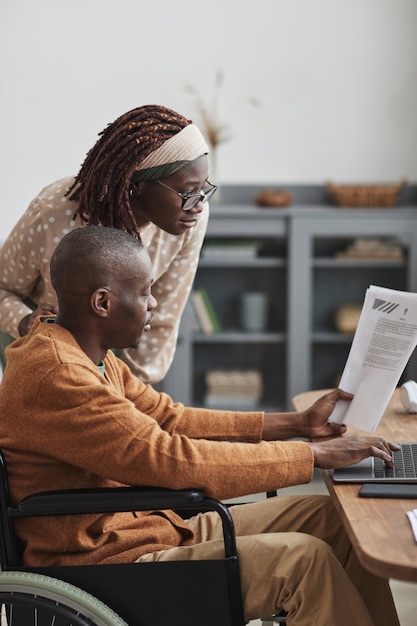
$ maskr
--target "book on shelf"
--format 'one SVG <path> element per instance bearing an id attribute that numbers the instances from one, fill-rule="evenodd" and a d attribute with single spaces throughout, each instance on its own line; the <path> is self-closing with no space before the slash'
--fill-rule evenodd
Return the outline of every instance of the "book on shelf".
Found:
<path id="1" fill-rule="evenodd" d="M 209 408 L 218 408 L 240 410 L 255 410 L 259 405 L 262 395 L 263 384 L 261 372 L 256 370 L 210 370 L 206 372 L 206 394 L 204 400 L 205 405 Z"/>
<path id="2" fill-rule="evenodd" d="M 200 288 L 202 289 L 193 290 L 191 294 L 191 300 L 198 320 L 203 333 L 208 335 L 221 331 L 221 326 L 209 295 L 205 288 Z"/>
<path id="3" fill-rule="evenodd" d="M 227 240 L 221 241 L 217 240 L 206 242 L 202 250 L 202 258 L 210 260 L 243 258 L 241 259 L 256 258 L 260 244 L 258 241 L 242 240 Z"/>
<path id="4" fill-rule="evenodd" d="M 205 305 L 213 327 L 213 332 L 221 332 L 221 325 L 211 299 L 206 288 L 200 288 L 200 292 Z"/>
<path id="5" fill-rule="evenodd" d="M 226 396 L 217 396 L 214 394 L 206 394 L 204 398 L 204 404 L 205 408 L 216 410 L 248 411 L 255 411 L 259 410 L 259 402 L 257 399 L 250 396 L 240 396 L 236 395 Z"/>
<path id="6" fill-rule="evenodd" d="M 191 296 L 190 300 L 191 304 L 190 308 L 189 327 L 190 332 L 193 333 L 202 332 L 202 327 L 201 325 L 199 316 L 197 314 L 196 307 Z"/>
<path id="7" fill-rule="evenodd" d="M 230 370 L 217 369 L 213 370 L 208 370 L 205 375 L 207 387 L 211 391 L 215 390 L 219 393 L 224 393 L 228 395 L 232 392 L 236 392 L 240 394 L 252 394 L 260 397 L 262 390 L 262 373 L 258 370 Z"/>

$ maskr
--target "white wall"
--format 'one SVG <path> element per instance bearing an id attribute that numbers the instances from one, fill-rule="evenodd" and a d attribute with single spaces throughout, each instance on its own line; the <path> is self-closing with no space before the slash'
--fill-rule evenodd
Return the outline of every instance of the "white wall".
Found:
<path id="1" fill-rule="evenodd" d="M 165 104 L 198 121 L 195 102 L 185 86 L 192 85 L 210 102 L 217 72 L 225 73 L 218 104 L 219 120 L 228 125 L 233 139 L 220 148 L 217 176 L 219 182 L 321 183 L 329 177 L 335 181 L 395 181 L 403 177 L 417 182 L 417 0 L 209 0 L 0 0 L 0 161 L 1 183 L 0 238 L 5 237 L 34 195 L 49 181 L 76 172 L 101 128 L 132 107 L 154 102 Z M 261 103 L 260 107 L 251 106 L 248 99 L 254 95 Z"/>

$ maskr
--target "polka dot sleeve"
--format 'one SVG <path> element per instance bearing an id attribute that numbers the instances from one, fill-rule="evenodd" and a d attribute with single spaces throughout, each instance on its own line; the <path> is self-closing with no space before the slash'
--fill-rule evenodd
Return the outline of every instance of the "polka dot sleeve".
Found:
<path id="1" fill-rule="evenodd" d="M 19 337 L 18 327 L 20 320 L 32 310 L 23 303 L 23 299 L 32 295 L 40 278 L 40 255 L 44 245 L 44 233 L 40 223 L 38 210 L 35 200 L 13 229 L 0 252 L 0 327 L 14 337 Z"/>
<path id="2" fill-rule="evenodd" d="M 11 232 L 0 251 L 0 328 L 14 337 L 19 337 L 18 326 L 22 318 L 32 311 L 23 301 L 28 298 L 36 304 L 40 303 L 57 304 L 56 295 L 50 281 L 49 265 L 51 254 L 62 236 L 77 225 L 72 219 L 75 204 L 64 197 L 70 179 L 64 179 L 45 188 L 31 203 Z"/>

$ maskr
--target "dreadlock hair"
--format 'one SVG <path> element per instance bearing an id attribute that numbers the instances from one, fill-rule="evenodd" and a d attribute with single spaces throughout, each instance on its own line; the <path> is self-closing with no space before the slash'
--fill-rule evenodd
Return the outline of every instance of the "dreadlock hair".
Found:
<path id="1" fill-rule="evenodd" d="M 130 206 L 129 191 L 132 175 L 145 158 L 170 138 L 192 122 L 174 111 L 159 105 L 146 105 L 129 111 L 108 125 L 99 135 L 99 139 L 89 152 L 74 182 L 66 193 L 70 200 L 78 200 L 78 207 L 75 212 L 74 218 L 78 215 L 84 224 L 105 226 L 124 230 L 140 240 L 140 233 Z"/>

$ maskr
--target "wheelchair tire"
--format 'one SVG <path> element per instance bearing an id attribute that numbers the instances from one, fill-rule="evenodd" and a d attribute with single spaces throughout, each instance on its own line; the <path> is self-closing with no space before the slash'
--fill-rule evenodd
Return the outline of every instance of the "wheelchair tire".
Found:
<path id="1" fill-rule="evenodd" d="M 0 603 L 1 611 L 0 624 L 10 626 L 34 625 L 45 626 L 53 625 L 60 626 L 128 626 L 125 621 L 121 618 L 109 607 L 90 594 L 66 582 L 46 576 L 34 573 L 14 571 L 1 571 L 0 576 Z"/>

